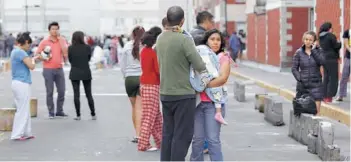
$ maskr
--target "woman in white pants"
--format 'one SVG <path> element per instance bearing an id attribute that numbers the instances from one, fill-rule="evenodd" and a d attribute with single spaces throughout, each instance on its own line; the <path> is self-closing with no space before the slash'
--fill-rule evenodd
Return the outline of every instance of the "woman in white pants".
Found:
<path id="1" fill-rule="evenodd" d="M 12 80 L 11 86 L 14 96 L 14 101 L 17 109 L 15 114 L 12 131 L 11 138 L 13 140 L 24 140 L 34 138 L 31 132 L 30 104 L 30 97 L 31 95 L 30 86 L 32 83 L 30 70 L 33 70 L 35 66 L 34 61 L 37 57 L 30 58 L 26 51 L 29 51 L 32 40 L 29 35 L 29 33 L 23 33 L 17 36 L 17 46 L 12 50 L 11 55 Z"/>

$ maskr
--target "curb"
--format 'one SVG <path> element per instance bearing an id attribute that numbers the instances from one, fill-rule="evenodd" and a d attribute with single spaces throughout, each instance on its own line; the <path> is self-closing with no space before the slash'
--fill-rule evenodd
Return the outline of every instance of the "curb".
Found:
<path id="1" fill-rule="evenodd" d="M 350 113 L 347 113 L 349 112 L 343 110 L 337 106 L 329 105 L 331 104 L 326 104 L 322 102 L 321 106 L 320 111 L 321 116 L 324 116 L 337 121 L 346 125 L 350 127 Z M 237 72 L 231 72 L 231 75 L 246 80 L 253 80 L 257 85 L 270 91 L 278 93 L 281 96 L 289 100 L 290 101 L 292 101 L 295 96 L 295 92 L 292 91 L 287 89 L 281 88 L 279 87 L 263 81 L 255 79 L 251 77 L 241 74 Z"/>

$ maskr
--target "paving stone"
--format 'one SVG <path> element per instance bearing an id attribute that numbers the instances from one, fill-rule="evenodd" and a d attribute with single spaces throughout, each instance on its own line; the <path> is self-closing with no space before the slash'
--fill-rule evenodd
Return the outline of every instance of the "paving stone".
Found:
<path id="1" fill-rule="evenodd" d="M 283 106 L 282 102 L 277 100 L 270 96 L 265 96 L 265 101 L 264 99 L 265 104 L 264 119 L 270 123 L 275 126 L 281 126 L 285 125 L 283 118 Z"/>
<path id="2" fill-rule="evenodd" d="M 239 102 L 244 102 L 245 100 L 245 85 L 242 81 L 236 80 L 234 80 L 234 98 Z"/>
<path id="3" fill-rule="evenodd" d="M 12 127 L 15 113 L 16 112 L 16 108 L 1 108 L 0 111 L 0 131 L 12 131 Z"/>

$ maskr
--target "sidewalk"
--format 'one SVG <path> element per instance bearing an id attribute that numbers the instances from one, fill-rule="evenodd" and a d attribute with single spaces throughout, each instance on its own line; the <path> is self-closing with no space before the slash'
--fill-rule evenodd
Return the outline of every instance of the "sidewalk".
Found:
<path id="1" fill-rule="evenodd" d="M 270 72 L 262 70 L 258 68 L 246 66 L 244 61 L 244 63 L 240 64 L 238 68 L 232 69 L 232 74 L 237 77 L 255 81 L 259 86 L 269 89 L 271 91 L 279 93 L 282 96 L 290 100 L 294 97 L 295 93 L 296 83 L 295 79 L 291 73 L 274 72 Z M 322 103 L 321 112 L 321 116 L 325 116 L 338 121 L 347 125 L 350 126 L 350 98 L 349 96 L 342 102 L 335 102 L 328 104 Z M 350 84 L 348 84 L 348 94 L 350 94 Z"/>

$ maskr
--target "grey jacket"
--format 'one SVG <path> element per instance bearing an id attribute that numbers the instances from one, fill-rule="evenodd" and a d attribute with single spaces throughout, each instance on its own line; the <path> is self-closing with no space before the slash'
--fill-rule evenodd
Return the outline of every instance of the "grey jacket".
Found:
<path id="1" fill-rule="evenodd" d="M 121 53 L 120 54 L 120 65 L 122 73 L 124 77 L 133 76 L 140 76 L 142 71 L 141 72 L 141 67 L 140 62 L 138 59 L 134 59 L 133 55 L 132 54 L 133 45 L 133 41 L 130 41 L 126 43 Z"/>
<path id="2" fill-rule="evenodd" d="M 203 39 L 204 39 L 204 35 L 206 31 L 205 29 L 200 26 L 196 26 L 190 33 L 194 40 L 196 46 L 200 45 Z"/>

